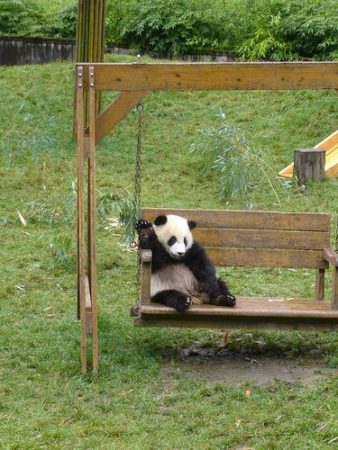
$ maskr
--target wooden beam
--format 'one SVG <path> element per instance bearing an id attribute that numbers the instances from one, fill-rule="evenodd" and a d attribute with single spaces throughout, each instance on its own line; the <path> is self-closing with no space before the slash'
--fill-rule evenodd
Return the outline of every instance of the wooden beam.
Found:
<path id="1" fill-rule="evenodd" d="M 168 63 L 144 64 L 140 63 L 126 64 L 99 63 L 95 64 L 96 76 L 96 89 L 100 91 L 114 90 L 119 91 L 144 91 L 177 90 L 269 90 L 338 89 L 338 62 L 260 62 L 242 63 L 234 62 L 232 63 Z M 85 83 L 88 88 L 88 76 L 85 76 Z"/>
<path id="2" fill-rule="evenodd" d="M 98 340 L 97 317 L 97 308 L 96 304 L 97 296 L 96 252 L 96 154 L 96 150 L 95 146 L 96 142 L 95 136 L 96 114 L 96 104 L 95 87 L 96 79 L 95 68 L 91 65 L 89 68 L 89 150 L 88 177 L 88 257 L 89 281 L 91 300 L 92 326 L 92 360 L 93 372 L 97 374 L 98 368 Z"/>
<path id="3" fill-rule="evenodd" d="M 137 91 L 135 92 L 123 92 L 97 117 L 96 122 L 96 141 L 97 143 L 112 130 L 112 128 L 124 118 L 131 110 L 137 106 L 148 93 L 147 91 Z"/>
<path id="4" fill-rule="evenodd" d="M 87 340 L 86 319 L 85 286 L 85 280 L 86 276 L 85 271 L 86 260 L 85 251 L 86 247 L 85 238 L 85 220 L 84 197 L 84 154 L 85 150 L 84 135 L 84 103 L 83 98 L 84 94 L 83 89 L 83 66 L 77 66 L 76 107 L 76 118 L 77 154 L 77 212 L 78 210 L 77 223 L 78 254 L 77 258 L 78 272 L 78 298 L 81 323 L 81 370 L 84 375 L 87 371 Z"/>

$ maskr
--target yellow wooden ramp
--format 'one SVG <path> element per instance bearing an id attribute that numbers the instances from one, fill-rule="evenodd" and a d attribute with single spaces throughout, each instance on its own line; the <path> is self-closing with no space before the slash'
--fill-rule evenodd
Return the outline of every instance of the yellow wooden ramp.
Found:
<path id="1" fill-rule="evenodd" d="M 315 146 L 314 148 L 319 148 L 325 151 L 325 176 L 338 178 L 338 130 L 332 134 Z M 284 177 L 292 177 L 293 175 L 294 163 L 292 163 L 289 165 L 281 171 L 280 171 L 278 175 Z"/>

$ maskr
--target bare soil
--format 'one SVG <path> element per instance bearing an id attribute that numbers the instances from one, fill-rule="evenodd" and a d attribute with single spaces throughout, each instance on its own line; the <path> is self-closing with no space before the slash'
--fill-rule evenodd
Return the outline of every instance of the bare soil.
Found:
<path id="1" fill-rule="evenodd" d="M 278 380 L 283 382 L 292 383 L 298 382 L 306 386 L 311 387 L 320 379 L 331 374 L 338 375 L 338 369 L 327 368 L 324 361 L 317 356 L 308 358 L 301 357 L 297 358 L 291 358 L 286 355 L 273 353 L 260 355 L 247 353 L 243 354 L 225 351 L 216 353 L 207 349 L 201 349 L 201 354 L 195 351 L 191 353 L 188 349 L 184 349 L 178 358 L 173 359 L 169 361 L 167 357 L 164 358 L 161 370 L 163 378 L 168 381 L 172 380 L 178 375 L 190 380 L 201 380 L 211 383 L 220 383 L 233 386 L 239 386 L 243 384 L 248 383 L 258 386 L 267 386 Z"/>

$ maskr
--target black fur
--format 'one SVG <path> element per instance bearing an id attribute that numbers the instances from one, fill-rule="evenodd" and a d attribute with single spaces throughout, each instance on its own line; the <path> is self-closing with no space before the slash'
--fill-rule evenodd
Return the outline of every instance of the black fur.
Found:
<path id="1" fill-rule="evenodd" d="M 139 247 L 142 249 L 150 249 L 152 252 L 152 273 L 155 273 L 170 264 L 184 263 L 192 272 L 199 283 L 200 291 L 208 295 L 210 303 L 215 305 L 232 307 L 235 306 L 236 299 L 229 290 L 225 282 L 217 277 L 215 268 L 201 245 L 195 242 L 182 258 L 178 260 L 171 258 L 159 241 L 150 221 L 138 220 L 135 227 L 139 235 Z M 191 299 L 186 294 L 173 290 L 168 290 L 157 293 L 153 298 L 154 301 L 161 303 L 174 308 L 179 311 L 183 311 L 189 307 L 191 303 Z M 157 225 L 165 224 L 167 220 L 166 216 L 160 216 L 153 222 Z M 191 229 L 195 227 L 196 223 L 191 221 L 187 223 Z"/>

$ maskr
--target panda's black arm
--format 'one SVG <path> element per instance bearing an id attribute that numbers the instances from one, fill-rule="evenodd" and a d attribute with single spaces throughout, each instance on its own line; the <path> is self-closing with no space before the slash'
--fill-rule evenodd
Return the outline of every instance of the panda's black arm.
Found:
<path id="1" fill-rule="evenodd" d="M 153 227 L 151 223 L 147 221 L 142 220 L 138 220 L 135 227 L 137 231 L 139 237 L 138 242 L 139 248 L 145 250 L 152 250 L 152 271 L 155 272 L 161 269 L 163 265 L 167 262 L 168 256 L 165 251 L 163 247 L 159 242 Z"/>
<path id="2" fill-rule="evenodd" d="M 187 265 L 194 275 L 199 282 L 203 291 L 211 295 L 218 291 L 218 281 L 215 268 L 205 251 L 203 247 L 197 243 L 194 243 L 190 250 L 187 253 L 184 259 L 185 264 Z"/>

